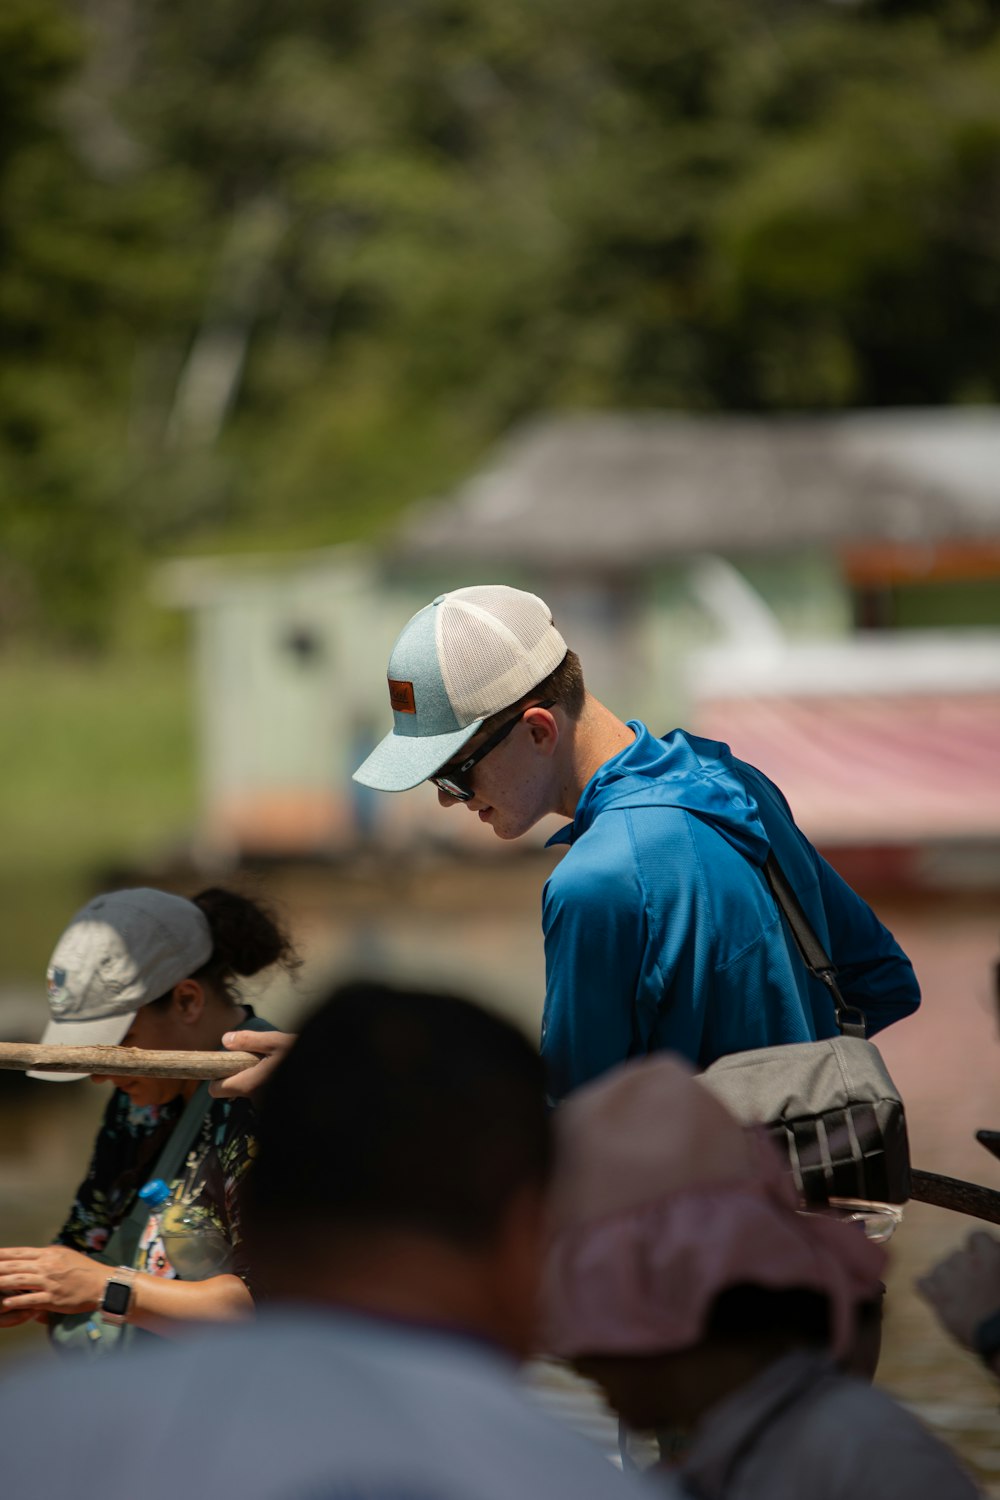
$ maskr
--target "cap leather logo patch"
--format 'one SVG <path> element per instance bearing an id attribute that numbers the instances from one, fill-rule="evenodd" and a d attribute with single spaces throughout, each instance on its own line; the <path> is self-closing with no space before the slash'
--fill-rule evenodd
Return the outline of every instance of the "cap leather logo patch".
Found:
<path id="1" fill-rule="evenodd" d="M 396 712 L 415 715 L 416 711 L 413 684 L 409 681 L 388 679 L 390 702 L 392 709 Z"/>
<path id="2" fill-rule="evenodd" d="M 47 988 L 50 1007 L 54 1010 L 62 1009 L 69 999 L 66 990 L 67 975 L 65 969 L 54 967 L 47 972 Z"/>

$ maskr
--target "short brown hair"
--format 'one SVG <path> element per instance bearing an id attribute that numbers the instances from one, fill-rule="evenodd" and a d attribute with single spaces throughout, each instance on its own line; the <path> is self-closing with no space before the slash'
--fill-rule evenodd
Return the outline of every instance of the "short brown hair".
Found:
<path id="1" fill-rule="evenodd" d="M 576 653 L 568 649 L 560 665 L 549 675 L 514 703 L 486 719 L 478 731 L 489 733 L 498 728 L 514 714 L 544 700 L 550 700 L 561 708 L 572 721 L 578 720 L 583 709 L 586 693 L 581 663 Z"/>

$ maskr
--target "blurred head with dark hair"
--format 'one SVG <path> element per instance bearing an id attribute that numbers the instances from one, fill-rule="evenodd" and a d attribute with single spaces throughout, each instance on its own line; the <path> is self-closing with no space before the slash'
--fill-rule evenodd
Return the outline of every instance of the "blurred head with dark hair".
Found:
<path id="1" fill-rule="evenodd" d="M 259 1153 L 247 1183 L 245 1206 L 251 1247 L 271 1296 L 313 1299 L 379 1313 L 464 1327 L 523 1355 L 532 1342 L 546 1189 L 551 1171 L 552 1140 L 545 1106 L 543 1066 L 534 1048 L 507 1023 L 456 997 L 358 981 L 334 991 L 312 1017 L 259 1100 Z"/>

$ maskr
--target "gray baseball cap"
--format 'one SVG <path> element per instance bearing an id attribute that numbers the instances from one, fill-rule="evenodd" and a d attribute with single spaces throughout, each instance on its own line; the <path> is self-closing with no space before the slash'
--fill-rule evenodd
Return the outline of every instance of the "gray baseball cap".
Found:
<path id="1" fill-rule="evenodd" d="M 565 657 L 567 648 L 543 599 L 502 584 L 465 587 L 440 596 L 410 619 L 394 645 L 388 667 L 389 696 L 394 718 L 393 728 L 355 772 L 353 780 L 380 790 L 401 791 L 415 787 L 456 755 L 487 718 L 519 700 L 552 673 Z"/>
<path id="2" fill-rule="evenodd" d="M 214 947 L 208 921 L 199 907 L 185 898 L 149 887 L 111 892 L 94 898 L 77 913 L 56 945 L 46 973 L 51 1019 L 40 1041 L 47 1045 L 117 1045 L 123 1040 L 139 1009 L 167 992 L 206 963 Z M 37 1070 L 28 1076 L 60 1082 L 87 1076 Z"/>

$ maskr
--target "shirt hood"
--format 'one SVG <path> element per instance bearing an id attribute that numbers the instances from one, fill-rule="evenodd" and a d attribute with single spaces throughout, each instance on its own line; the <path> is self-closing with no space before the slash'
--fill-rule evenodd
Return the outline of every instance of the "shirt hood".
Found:
<path id="1" fill-rule="evenodd" d="M 640 721 L 628 721 L 636 737 L 632 743 L 601 766 L 584 788 L 573 821 L 549 840 L 549 845 L 574 842 L 588 829 L 598 814 L 611 808 L 622 809 L 649 806 L 676 806 L 704 820 L 743 855 L 762 867 L 770 846 L 756 803 L 738 771 L 737 764 L 727 745 L 692 735 L 678 729 L 658 739 Z"/>

